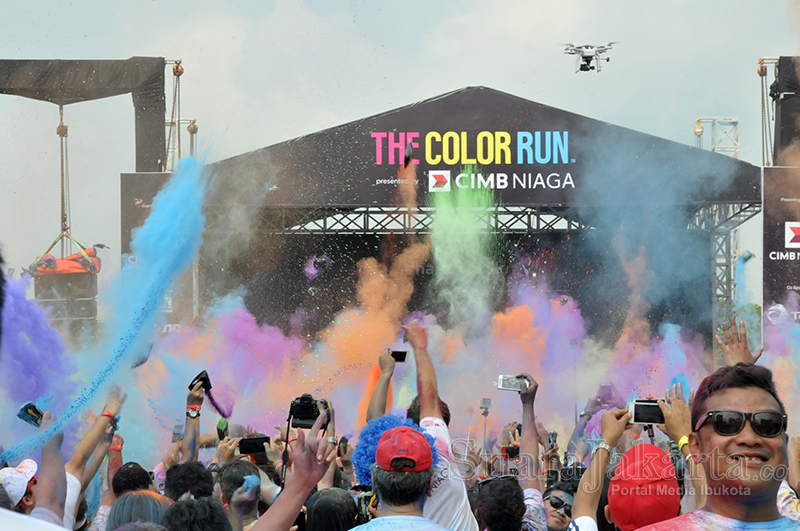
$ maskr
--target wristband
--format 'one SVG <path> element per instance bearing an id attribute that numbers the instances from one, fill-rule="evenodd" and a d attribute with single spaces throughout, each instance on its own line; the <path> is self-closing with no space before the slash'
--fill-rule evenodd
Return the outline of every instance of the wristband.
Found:
<path id="1" fill-rule="evenodd" d="M 201 405 L 195 404 L 190 404 L 186 406 L 187 409 L 194 410 L 199 412 L 201 409 Z"/>
<path id="2" fill-rule="evenodd" d="M 107 417 L 113 420 L 114 419 L 114 415 L 110 412 L 106 410 L 102 412 L 100 416 L 103 417 Z"/>
<path id="3" fill-rule="evenodd" d="M 112 450 L 118 451 L 122 451 L 123 445 L 121 444 L 117 444 L 109 447 L 109 451 Z"/>
<path id="4" fill-rule="evenodd" d="M 297 439 L 297 437 L 293 437 L 288 440 L 286 444 L 288 445 L 289 444 L 296 441 Z"/>
<path id="5" fill-rule="evenodd" d="M 687 444 L 688 444 L 688 437 L 689 436 L 685 435 L 679 439 L 678 443 L 679 451 L 683 452 L 682 451 L 683 447 Z"/>

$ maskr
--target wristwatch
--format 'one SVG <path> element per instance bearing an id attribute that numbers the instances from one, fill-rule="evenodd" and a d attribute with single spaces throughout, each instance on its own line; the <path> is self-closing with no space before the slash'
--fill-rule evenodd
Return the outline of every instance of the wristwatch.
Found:
<path id="1" fill-rule="evenodd" d="M 199 411 L 195 409 L 187 409 L 186 414 L 187 417 L 193 419 L 198 418 L 200 415 L 200 411 Z"/>
<path id="2" fill-rule="evenodd" d="M 210 472 L 214 473 L 218 473 L 220 469 L 220 465 L 218 463 L 214 462 L 207 467 L 207 468 Z"/>
<path id="3" fill-rule="evenodd" d="M 608 453 L 610 457 L 612 453 L 612 449 L 608 444 L 600 442 L 592 451 L 592 456 L 600 449 L 605 449 Z"/>

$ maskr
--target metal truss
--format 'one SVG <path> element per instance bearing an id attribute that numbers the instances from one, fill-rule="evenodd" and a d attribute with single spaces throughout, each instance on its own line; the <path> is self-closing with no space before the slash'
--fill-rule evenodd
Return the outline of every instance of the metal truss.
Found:
<path id="1" fill-rule="evenodd" d="M 689 229 L 708 230 L 711 234 L 713 276 L 712 277 L 712 317 L 716 323 L 721 319 L 727 321 L 732 317 L 733 313 L 735 294 L 735 273 L 736 247 L 733 242 L 735 229 L 744 222 L 761 212 L 762 207 L 761 203 L 741 203 L 737 204 L 726 204 L 706 205 L 695 210 L 690 217 Z"/>
<path id="2" fill-rule="evenodd" d="M 259 217 L 258 233 L 266 234 L 305 235 L 312 234 L 430 234 L 437 214 L 434 207 L 421 207 L 416 209 L 394 206 L 370 206 L 366 207 L 271 207 L 264 209 L 245 207 L 248 215 Z M 762 211 L 761 203 L 722 203 L 699 206 L 689 210 L 686 229 L 710 232 L 712 249 L 712 269 L 713 317 L 716 321 L 722 318 L 728 319 L 732 316 L 735 286 L 734 277 L 735 263 L 734 229 Z M 590 216 L 586 219 L 579 219 L 572 210 L 565 207 L 552 207 L 497 206 L 477 210 L 480 222 L 490 233 L 560 232 L 566 233 L 593 229 Z M 224 233 L 224 218 L 232 213 L 230 207 L 210 207 L 208 213 L 207 233 Z"/>
<path id="3" fill-rule="evenodd" d="M 739 125 L 740 122 L 739 117 L 710 117 L 708 118 L 698 118 L 695 122 L 699 126 L 695 128 L 696 141 L 696 145 L 699 149 L 703 147 L 703 137 L 704 129 L 700 124 L 705 123 L 711 125 L 711 151 L 729 156 L 739 160 L 740 150 Z"/>
<path id="4" fill-rule="evenodd" d="M 402 234 L 406 233 L 427 234 L 431 232 L 437 211 L 432 207 L 421 207 L 416 209 L 394 206 L 370 206 L 354 208 L 327 208 L 277 207 L 264 209 L 261 213 L 259 232 L 278 234 Z M 500 233 L 549 232 L 565 232 L 586 230 L 591 228 L 569 213 L 567 208 L 548 207 L 496 206 L 476 211 L 480 222 L 488 232 Z M 223 222 L 214 220 L 225 212 L 216 212 L 209 212 L 210 224 L 206 231 L 221 231 Z"/>

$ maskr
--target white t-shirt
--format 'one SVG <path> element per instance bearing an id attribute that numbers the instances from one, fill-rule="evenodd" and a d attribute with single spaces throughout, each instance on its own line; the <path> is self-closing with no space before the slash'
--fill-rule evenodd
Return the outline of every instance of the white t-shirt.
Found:
<path id="1" fill-rule="evenodd" d="M 65 528 L 71 530 L 73 529 L 75 522 L 75 510 L 81 491 L 81 481 L 72 474 L 66 471 L 66 480 L 67 486 L 65 502 L 63 523 Z"/>
<path id="2" fill-rule="evenodd" d="M 423 506 L 423 516 L 453 531 L 479 531 L 478 524 L 470 509 L 465 482 L 461 476 L 457 463 L 450 449 L 451 441 L 448 428 L 442 419 L 435 417 L 421 418 L 420 426 L 422 430 L 435 438 L 435 445 L 439 458 L 435 470 L 435 476 L 431 493 Z"/>
<path id="3" fill-rule="evenodd" d="M 64 531 L 64 527 L 53 524 L 41 519 L 4 509 L 0 508 L 0 528 L 4 531 L 53 531 L 55 530 Z M 53 520 L 58 520 L 52 512 L 47 511 L 51 515 Z M 34 511 L 46 511 L 42 509 L 34 509 Z"/>
<path id="4" fill-rule="evenodd" d="M 598 527 L 597 523 L 593 517 L 587 516 L 582 516 L 572 520 L 568 528 L 568 531 L 598 531 Z"/>
<path id="5" fill-rule="evenodd" d="M 448 529 L 424 517 L 410 516 L 387 516 L 375 518 L 365 524 L 355 527 L 360 531 L 386 531 L 403 530 L 426 531 L 449 531 Z"/>

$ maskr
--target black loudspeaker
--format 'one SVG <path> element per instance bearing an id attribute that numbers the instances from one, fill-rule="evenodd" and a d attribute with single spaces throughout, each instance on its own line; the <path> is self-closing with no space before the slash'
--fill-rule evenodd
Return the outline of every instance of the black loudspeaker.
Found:
<path id="1" fill-rule="evenodd" d="M 800 137 L 798 133 L 798 122 L 800 118 L 800 57 L 780 57 L 776 67 L 776 79 L 770 88 L 770 95 L 775 102 L 775 130 L 773 159 L 776 165 L 784 165 L 788 162 L 781 160 L 781 152 L 792 143 L 792 141 Z"/>
<path id="2" fill-rule="evenodd" d="M 97 275 L 92 273 L 68 273 L 37 276 L 34 280 L 35 299 L 42 306 L 49 310 L 49 320 L 57 321 L 69 323 L 76 320 L 95 320 L 97 313 Z"/>

